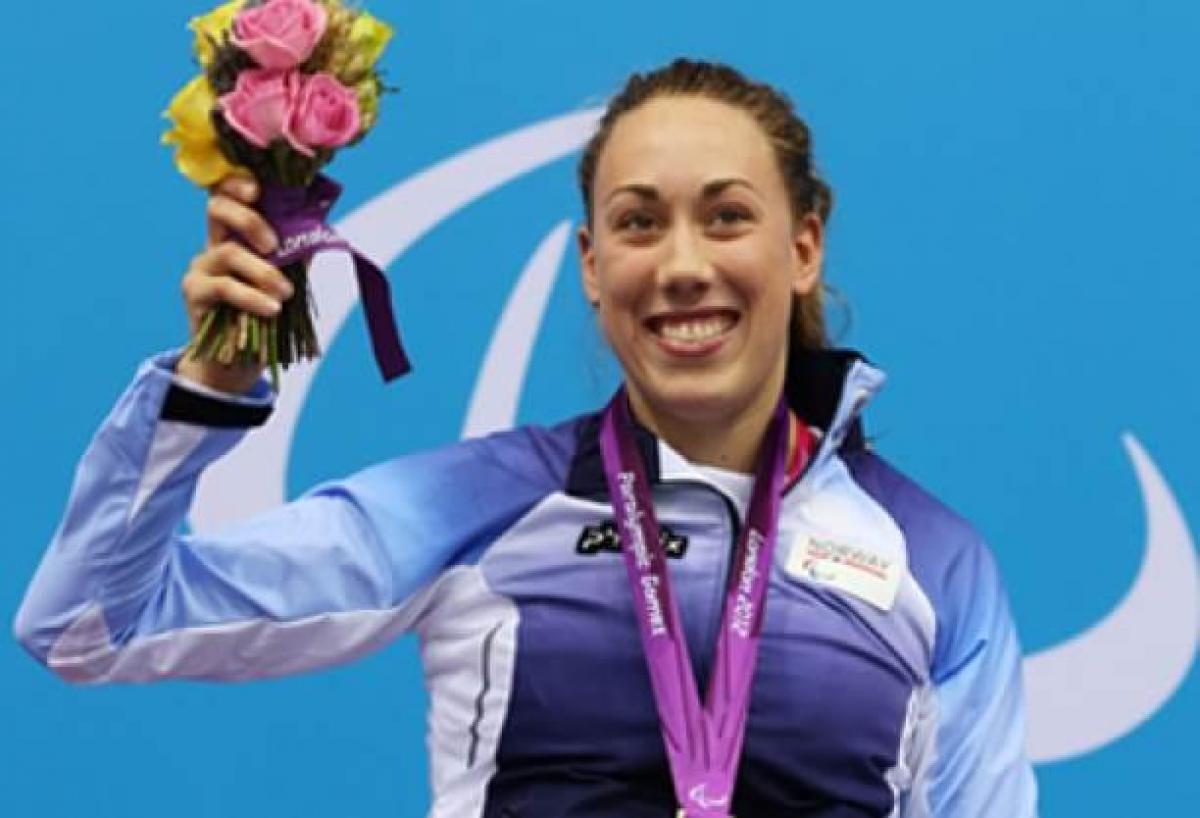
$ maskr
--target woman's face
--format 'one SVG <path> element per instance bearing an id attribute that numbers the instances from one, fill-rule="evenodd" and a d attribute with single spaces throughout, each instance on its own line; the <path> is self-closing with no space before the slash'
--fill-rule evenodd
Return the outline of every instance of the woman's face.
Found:
<path id="1" fill-rule="evenodd" d="M 773 406 L 783 386 L 792 294 L 808 294 L 818 283 L 822 254 L 822 228 L 815 215 L 795 220 L 772 146 L 752 115 L 724 103 L 699 96 L 665 96 L 655 98 L 619 118 L 598 161 L 593 188 L 593 224 L 579 231 L 584 290 L 597 308 L 605 333 L 623 367 L 634 406 L 687 421 L 731 421 L 755 407 Z"/>

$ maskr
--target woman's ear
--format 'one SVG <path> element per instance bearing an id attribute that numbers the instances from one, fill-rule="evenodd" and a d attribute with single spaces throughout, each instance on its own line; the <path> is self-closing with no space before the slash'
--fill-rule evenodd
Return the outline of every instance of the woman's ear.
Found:
<path id="1" fill-rule="evenodd" d="M 577 232 L 577 243 L 579 255 L 583 290 L 589 303 L 596 307 L 599 303 L 600 299 L 600 290 L 596 274 L 594 244 L 590 230 L 587 225 L 581 225 Z"/>
<path id="2" fill-rule="evenodd" d="M 819 216 L 810 211 L 796 221 L 792 240 L 793 256 L 793 289 L 798 295 L 807 296 L 819 285 L 824 255 L 824 225 Z"/>

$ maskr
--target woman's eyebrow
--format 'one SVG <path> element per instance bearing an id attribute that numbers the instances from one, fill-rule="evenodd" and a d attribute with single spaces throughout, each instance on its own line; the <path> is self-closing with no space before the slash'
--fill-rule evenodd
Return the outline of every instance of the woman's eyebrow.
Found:
<path id="1" fill-rule="evenodd" d="M 620 186 L 613 190 L 606 198 L 605 203 L 609 202 L 621 193 L 632 193 L 641 199 L 651 201 L 658 201 L 661 197 L 657 189 L 653 185 L 642 183 L 629 183 Z"/>
<path id="2" fill-rule="evenodd" d="M 702 198 L 709 199 L 716 197 L 733 185 L 740 185 L 745 187 L 755 194 L 757 190 L 749 180 L 741 177 L 729 177 L 714 180 L 706 183 L 702 189 Z"/>
<path id="3" fill-rule="evenodd" d="M 741 177 L 724 177 L 707 182 L 703 187 L 701 193 L 702 198 L 707 199 L 715 198 L 731 186 L 736 185 L 741 185 L 756 193 L 756 189 L 750 181 Z M 657 201 L 662 199 L 658 189 L 652 185 L 644 183 L 628 183 L 618 187 L 611 192 L 606 199 L 606 203 L 622 193 L 631 193 L 646 201 Z"/>

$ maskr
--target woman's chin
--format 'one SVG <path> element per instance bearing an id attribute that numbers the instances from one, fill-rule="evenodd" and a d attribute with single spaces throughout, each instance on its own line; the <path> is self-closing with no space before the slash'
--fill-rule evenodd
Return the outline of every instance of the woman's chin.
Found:
<path id="1" fill-rule="evenodd" d="M 747 405 L 753 402 L 753 397 L 746 393 L 753 390 L 733 388 L 728 379 L 717 377 L 710 373 L 676 373 L 643 387 L 640 391 L 644 401 L 655 415 L 660 417 L 667 416 L 685 421 L 708 422 L 731 418 Z"/>

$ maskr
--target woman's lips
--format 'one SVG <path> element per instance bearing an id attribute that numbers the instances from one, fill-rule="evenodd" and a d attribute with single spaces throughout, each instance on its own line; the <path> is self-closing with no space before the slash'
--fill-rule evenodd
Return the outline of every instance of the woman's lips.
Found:
<path id="1" fill-rule="evenodd" d="M 726 309 L 708 309 L 653 315 L 645 321 L 646 327 L 654 336 L 660 347 L 672 355 L 691 357 L 710 355 L 722 346 L 740 319 L 737 311 Z"/>

